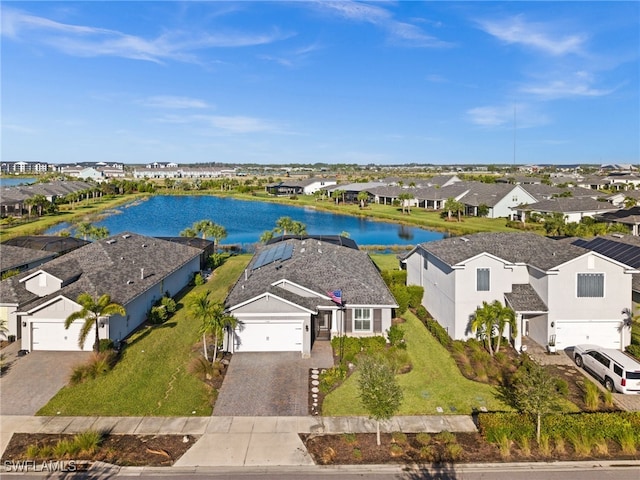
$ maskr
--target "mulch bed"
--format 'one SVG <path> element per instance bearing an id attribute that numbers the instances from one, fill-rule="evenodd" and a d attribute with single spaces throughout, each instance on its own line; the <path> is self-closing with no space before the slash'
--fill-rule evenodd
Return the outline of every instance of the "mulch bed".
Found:
<path id="1" fill-rule="evenodd" d="M 530 452 L 525 452 L 513 444 L 510 457 L 503 458 L 496 446 L 485 441 L 479 433 L 455 433 L 455 443 L 460 447 L 450 448 L 446 442 L 439 440 L 437 434 L 432 434 L 430 443 L 425 447 L 416 440 L 416 434 L 406 434 L 406 442 L 394 442 L 391 434 L 381 433 L 381 446 L 376 445 L 376 434 L 350 434 L 326 435 L 300 434 L 301 438 L 315 462 L 321 465 L 328 465 L 409 463 L 424 464 L 468 463 L 496 463 L 516 461 L 523 462 L 589 460 L 601 459 L 612 460 L 636 460 L 640 457 L 621 453 L 619 446 L 614 442 L 608 442 L 608 452 L 604 454 L 595 454 L 593 450 L 589 456 L 577 456 L 568 441 L 564 453 L 553 452 L 552 456 L 542 455 L 533 445 Z M 456 457 L 452 459 L 452 452 Z"/>
<path id="2" fill-rule="evenodd" d="M 84 455 L 80 454 L 71 460 L 80 460 L 100 461 L 121 466 L 171 466 L 178 459 L 200 438 L 192 435 L 117 435 L 113 434 L 105 436 L 96 455 Z M 15 433 L 12 437 L 1 459 L 2 464 L 24 460 L 36 460 L 40 462 L 44 460 L 65 460 L 60 458 L 38 459 L 28 458 L 25 453 L 30 445 L 44 446 L 49 445 L 53 446 L 62 439 L 72 439 L 74 435 L 50 434 L 37 434 Z"/>

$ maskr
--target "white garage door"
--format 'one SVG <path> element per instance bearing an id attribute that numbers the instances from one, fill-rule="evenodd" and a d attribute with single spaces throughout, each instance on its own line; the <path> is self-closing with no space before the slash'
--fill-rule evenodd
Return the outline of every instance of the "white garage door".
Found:
<path id="1" fill-rule="evenodd" d="M 620 321 L 604 322 L 564 322 L 558 321 L 556 328 L 556 344 L 558 349 L 562 349 L 580 344 L 594 344 L 609 348 L 620 349 L 621 339 L 621 334 L 619 330 Z"/>
<path id="2" fill-rule="evenodd" d="M 41 322 L 35 321 L 31 323 L 31 330 L 32 350 L 59 351 L 77 351 L 81 349 L 78 346 L 78 338 L 83 322 L 75 322 L 67 329 L 64 328 L 64 324 L 60 322 Z M 90 350 L 93 344 L 95 334 L 92 329 L 89 333 L 85 342 L 85 350 Z"/>
<path id="3" fill-rule="evenodd" d="M 242 331 L 236 331 L 235 346 L 235 352 L 267 352 L 290 351 L 302 351 L 303 329 L 301 322 L 273 323 L 275 322 L 267 323 L 265 322 L 255 323 L 244 322 Z"/>

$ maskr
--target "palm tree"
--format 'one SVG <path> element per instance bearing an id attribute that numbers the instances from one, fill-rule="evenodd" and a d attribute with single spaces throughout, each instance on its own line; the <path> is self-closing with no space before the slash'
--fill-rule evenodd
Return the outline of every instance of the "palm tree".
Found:
<path id="1" fill-rule="evenodd" d="M 211 220 L 204 219 L 194 223 L 192 228 L 197 232 L 202 234 L 202 239 L 206 239 L 206 237 L 211 235 L 211 230 L 214 224 Z"/>
<path id="2" fill-rule="evenodd" d="M 337 190 L 333 190 L 331 194 L 331 197 L 335 199 L 336 204 L 340 203 L 339 202 L 339 198 L 340 200 L 341 196 L 344 204 L 344 196 L 345 192 L 344 190 L 336 189 Z"/>
<path id="3" fill-rule="evenodd" d="M 501 304 L 497 299 L 492 304 L 496 317 L 495 325 L 497 336 L 497 341 L 495 351 L 497 353 L 499 352 L 503 331 L 508 324 L 510 328 L 510 336 L 513 340 L 517 334 L 516 316 L 514 311 L 510 308 Z"/>
<path id="4" fill-rule="evenodd" d="M 274 233 L 273 231 L 269 231 L 267 230 L 262 233 L 259 239 L 261 243 L 265 243 L 265 244 L 270 241 L 274 237 Z"/>
<path id="5" fill-rule="evenodd" d="M 76 235 L 81 235 L 85 241 L 87 238 L 91 234 L 94 227 L 91 223 L 87 222 L 82 222 L 76 227 L 75 231 Z"/>
<path id="6" fill-rule="evenodd" d="M 224 332 L 230 330 L 234 330 L 237 326 L 239 322 L 238 322 L 237 318 L 225 311 L 224 305 L 220 302 L 216 302 L 213 304 L 212 315 L 212 319 L 211 321 L 214 339 L 214 354 L 212 364 L 216 361 L 219 344 L 223 337 Z"/>
<path id="7" fill-rule="evenodd" d="M 357 198 L 360 203 L 360 208 L 365 208 L 367 202 L 369 198 L 369 196 L 367 192 L 366 191 L 362 191 L 358 193 Z"/>
<path id="8" fill-rule="evenodd" d="M 410 210 L 410 204 L 411 200 L 415 197 L 413 195 L 407 192 L 402 192 L 398 197 L 402 204 L 402 212 L 404 215 L 406 209 L 409 215 L 411 213 Z"/>
<path id="9" fill-rule="evenodd" d="M 209 361 L 206 341 L 207 334 L 212 334 L 215 327 L 213 320 L 214 310 L 214 303 L 208 298 L 210 291 L 206 291 L 194 297 L 191 301 L 189 307 L 192 314 L 201 321 L 201 325 L 199 331 L 203 336 L 203 351 L 205 359 Z"/>
<path id="10" fill-rule="evenodd" d="M 197 237 L 197 233 L 193 228 L 189 227 L 187 227 L 187 228 L 182 231 L 181 231 L 179 235 L 182 237 L 194 238 Z"/>
<path id="11" fill-rule="evenodd" d="M 216 252 L 220 241 L 227 237 L 227 232 L 224 226 L 214 223 L 213 223 L 211 227 L 209 232 L 211 236 L 214 240 L 214 252 Z"/>
<path id="12" fill-rule="evenodd" d="M 451 197 L 446 200 L 444 207 L 447 211 L 447 215 L 449 222 L 451 219 L 453 210 L 457 213 L 459 223 L 461 221 L 460 212 L 464 209 L 464 205 L 453 197 Z"/>
<path id="13" fill-rule="evenodd" d="M 287 236 L 287 232 L 291 232 L 294 228 L 294 221 L 288 216 L 277 218 L 275 231 L 282 234 L 283 236 Z"/>
<path id="14" fill-rule="evenodd" d="M 492 337 L 496 324 L 496 317 L 495 306 L 485 301 L 483 301 L 482 307 L 478 307 L 471 319 L 469 326 L 469 330 L 476 335 L 476 337 L 484 342 L 491 356 L 494 355 L 492 344 Z"/>
<path id="15" fill-rule="evenodd" d="M 76 301 L 82 308 L 81 310 L 73 313 L 65 319 L 65 329 L 68 329 L 73 322 L 83 318 L 85 322 L 80 332 L 78 342 L 81 349 L 83 348 L 86 338 L 92 327 L 95 329 L 95 342 L 93 346 L 93 351 L 98 352 L 100 340 L 99 335 L 99 318 L 114 315 L 126 316 L 126 309 L 120 303 L 112 302 L 109 294 L 104 294 L 96 301 L 90 294 L 85 292 L 79 295 Z"/>
<path id="16" fill-rule="evenodd" d="M 107 227 L 103 226 L 99 227 L 93 226 L 92 227 L 89 233 L 89 238 L 96 240 L 103 239 L 108 237 L 110 233 Z"/>

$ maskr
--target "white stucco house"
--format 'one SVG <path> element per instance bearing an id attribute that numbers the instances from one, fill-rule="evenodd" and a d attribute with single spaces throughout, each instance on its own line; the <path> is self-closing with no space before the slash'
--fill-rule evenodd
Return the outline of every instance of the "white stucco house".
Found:
<path id="1" fill-rule="evenodd" d="M 259 248 L 244 272 L 230 291 L 225 302 L 227 311 L 239 320 L 239 326 L 225 337 L 225 349 L 232 352 L 294 351 L 308 357 L 316 340 L 328 340 L 337 335 L 365 336 L 382 335 L 390 328 L 394 310 L 398 305 L 367 253 L 359 250 L 354 241 L 341 237 L 308 237 L 304 238 L 281 238 Z"/>
<path id="2" fill-rule="evenodd" d="M 492 302 L 496 299 L 516 312 L 518 333 L 513 346 L 519 350 L 523 335 L 545 347 L 554 341 L 557 348 L 562 349 L 582 343 L 593 343 L 609 348 L 624 349 L 630 342 L 630 328 L 623 327 L 624 309 L 632 307 L 632 276 L 637 270 L 625 264 L 593 251 L 530 233 L 483 233 L 420 244 L 404 257 L 408 284 L 424 286 L 423 304 L 436 321 L 445 327 L 452 338 L 464 340 L 474 336 L 469 330 L 470 319 L 483 301 Z"/>
<path id="3" fill-rule="evenodd" d="M 112 300 L 123 305 L 127 312 L 126 316 L 112 316 L 100 322 L 100 338 L 109 338 L 115 341 L 123 340 L 146 320 L 147 313 L 153 304 L 165 294 L 174 295 L 187 285 L 193 276 L 200 268 L 201 249 L 131 233 L 125 233 L 86 245 L 40 266 L 0 282 L 0 311 L 2 316 L 8 320 L 10 330 L 15 332 L 24 350 L 57 350 L 62 351 L 91 350 L 95 336 L 92 328 L 84 345 L 78 346 L 78 336 L 83 320 L 76 321 L 66 330 L 64 326 L 65 319 L 71 314 L 83 308 L 75 301 L 81 293 L 87 292 L 96 298 L 104 294 L 109 294 Z"/>

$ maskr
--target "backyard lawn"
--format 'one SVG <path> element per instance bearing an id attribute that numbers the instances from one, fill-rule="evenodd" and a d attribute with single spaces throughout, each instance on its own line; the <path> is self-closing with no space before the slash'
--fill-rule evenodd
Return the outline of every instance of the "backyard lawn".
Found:
<path id="1" fill-rule="evenodd" d="M 194 348 L 201 337 L 198 333 L 199 321 L 192 319 L 186 306 L 190 297 L 204 290 L 210 290 L 213 300 L 223 300 L 229 288 L 241 273 L 250 259 L 250 255 L 240 255 L 229 258 L 223 266 L 216 270 L 212 279 L 204 285 L 195 287 L 179 300 L 179 310 L 165 324 L 155 327 L 144 327 L 133 335 L 128 341 L 121 358 L 112 371 L 105 375 L 78 385 L 64 387 L 38 414 L 43 415 L 164 416 L 209 416 L 212 411 L 210 396 L 203 382 L 187 372 L 190 359 L 201 354 L 201 348 Z"/>
<path id="2" fill-rule="evenodd" d="M 408 312 L 404 315 L 407 321 L 401 325 L 405 333 L 405 339 L 413 367 L 409 373 L 396 376 L 404 394 L 404 399 L 398 415 L 412 415 L 437 414 L 440 406 L 445 414 L 470 414 L 474 409 L 479 410 L 484 406 L 490 411 L 510 409 L 496 398 L 496 389 L 489 385 L 472 381 L 463 377 L 448 351 L 440 345 L 412 313 Z M 342 385 L 325 397 L 322 408 L 322 414 L 328 416 L 367 415 L 358 397 L 357 372 L 347 379 Z"/>

